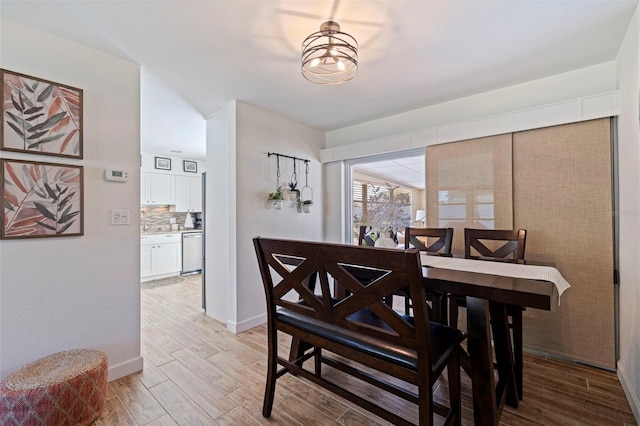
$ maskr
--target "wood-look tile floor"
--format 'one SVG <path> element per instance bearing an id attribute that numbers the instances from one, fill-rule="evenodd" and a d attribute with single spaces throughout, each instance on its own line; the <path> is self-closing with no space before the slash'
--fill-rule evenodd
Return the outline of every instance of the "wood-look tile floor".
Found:
<path id="1" fill-rule="evenodd" d="M 105 410 L 94 425 L 242 425 L 263 424 L 296 425 L 373 425 L 388 423 L 303 379 L 288 375 L 278 380 L 273 414 L 268 420 L 260 416 L 266 371 L 266 326 L 260 326 L 238 335 L 228 332 L 224 325 L 206 316 L 201 309 L 201 276 L 195 275 L 178 284 L 142 289 L 142 354 L 144 358 L 144 371 L 110 382 Z M 636 423 L 615 373 L 575 364 L 526 355 L 524 375 L 524 400 L 518 409 L 504 408 L 500 425 L 632 425 Z M 416 415 L 411 405 L 364 388 L 365 393 L 387 407 L 396 404 L 398 411 Z M 473 424 L 470 381 L 463 372 L 463 425 Z M 436 400 L 447 401 L 446 380 L 435 389 Z"/>

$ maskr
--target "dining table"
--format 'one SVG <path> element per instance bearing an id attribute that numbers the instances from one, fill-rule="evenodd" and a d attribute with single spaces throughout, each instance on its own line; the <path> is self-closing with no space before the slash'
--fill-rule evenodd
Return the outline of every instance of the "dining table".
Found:
<path id="1" fill-rule="evenodd" d="M 559 304 L 560 295 L 571 286 L 554 267 L 545 265 L 521 264 L 429 255 L 421 252 L 423 282 L 426 288 L 465 297 L 467 312 L 467 349 L 469 356 L 474 419 L 474 425 L 498 425 L 501 414 L 505 404 L 517 408 L 522 395 L 518 395 L 518 390 L 511 336 L 509 332 L 507 318 L 507 306 L 511 305 L 550 311 L 555 293 Z M 290 360 L 298 359 L 310 346 L 304 342 L 293 339 L 290 350 Z M 295 267 L 303 260 L 283 255 L 278 257 L 284 263 Z M 378 272 L 372 271 L 370 278 L 363 269 L 355 268 L 360 277 L 376 279 Z M 337 285 L 334 290 L 334 297 L 341 298 L 347 296 L 341 286 Z M 494 363 L 493 352 L 495 352 L 495 363 L 498 379 L 494 378 Z M 316 278 L 312 275 L 309 283 L 312 289 Z"/>
<path id="2" fill-rule="evenodd" d="M 469 356 L 474 418 L 474 425 L 497 425 L 505 403 L 516 408 L 522 396 L 518 392 L 512 343 L 507 320 L 507 306 L 511 305 L 551 311 L 554 292 L 560 297 L 570 285 L 553 266 L 530 265 L 436 256 L 421 254 L 424 284 L 426 288 L 465 297 L 467 309 L 467 349 Z M 494 378 L 494 350 L 498 379 Z"/>

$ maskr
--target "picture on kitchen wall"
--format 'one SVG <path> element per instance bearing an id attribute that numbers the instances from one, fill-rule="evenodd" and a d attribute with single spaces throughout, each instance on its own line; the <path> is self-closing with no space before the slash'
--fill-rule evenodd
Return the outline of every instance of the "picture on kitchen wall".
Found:
<path id="1" fill-rule="evenodd" d="M 197 162 L 193 161 L 183 160 L 183 168 L 184 172 L 198 173 L 197 172 Z"/>
<path id="2" fill-rule="evenodd" d="M 0 126 L 0 146 L 2 150 L 81 159 L 83 155 L 83 91 L 77 88 L 2 69 L 0 69 L 2 104 L 2 126 Z"/>
<path id="3" fill-rule="evenodd" d="M 155 169 L 167 170 L 171 170 L 171 159 L 167 158 L 159 157 L 155 157 Z"/>
<path id="4" fill-rule="evenodd" d="M 2 159 L 0 170 L 3 196 L 1 202 L 2 223 L 0 238 L 7 239 L 75 236 L 84 235 L 83 216 L 83 166 L 16 160 Z"/>

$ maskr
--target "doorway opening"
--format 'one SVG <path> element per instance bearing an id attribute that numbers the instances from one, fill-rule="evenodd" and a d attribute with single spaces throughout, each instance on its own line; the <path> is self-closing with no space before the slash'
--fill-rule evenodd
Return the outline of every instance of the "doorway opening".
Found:
<path id="1" fill-rule="evenodd" d="M 399 242 L 403 243 L 403 231 L 406 226 L 424 226 L 426 222 L 425 211 L 426 202 L 425 157 L 424 148 L 348 160 L 346 164 L 346 198 L 344 239 L 346 243 L 357 244 L 360 225 L 372 226 L 382 231 L 392 230 Z"/>

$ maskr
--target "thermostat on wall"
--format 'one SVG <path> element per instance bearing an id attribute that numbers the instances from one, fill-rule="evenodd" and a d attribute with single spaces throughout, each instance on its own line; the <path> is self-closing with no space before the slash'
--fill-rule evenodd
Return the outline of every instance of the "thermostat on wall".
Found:
<path id="1" fill-rule="evenodd" d="M 110 169 L 106 169 L 105 172 L 105 176 L 106 180 L 120 182 L 127 182 L 129 179 L 129 173 L 125 171 L 119 170 Z"/>

